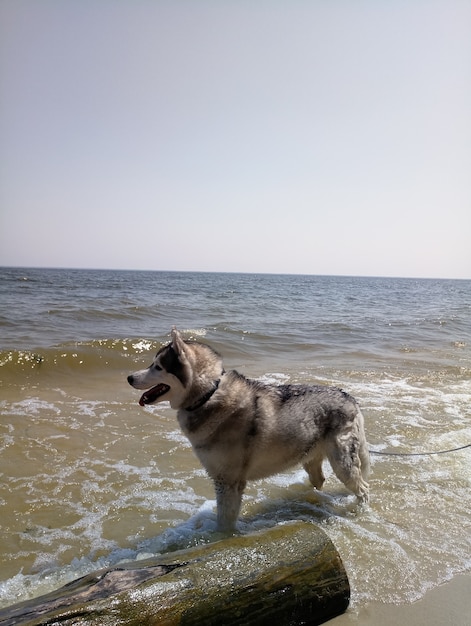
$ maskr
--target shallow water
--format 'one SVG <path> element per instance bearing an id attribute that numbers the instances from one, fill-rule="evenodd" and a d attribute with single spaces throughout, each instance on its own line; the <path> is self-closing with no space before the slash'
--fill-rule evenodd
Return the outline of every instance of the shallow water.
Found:
<path id="1" fill-rule="evenodd" d="M 156 350 L 166 341 L 173 322 L 188 336 L 209 342 L 225 356 L 226 369 L 234 367 L 248 375 L 276 382 L 312 382 L 338 385 L 356 396 L 362 405 L 370 447 L 376 451 L 415 452 L 444 450 L 471 444 L 471 282 L 319 277 L 1 269 L 0 273 L 0 414 L 0 503 L 2 510 L 0 537 L 0 606 L 5 606 L 49 590 L 99 567 L 216 539 L 213 488 L 178 428 L 174 412 L 166 405 L 142 408 L 137 405 L 139 394 L 124 381 L 127 374 L 148 364 Z M 320 524 L 335 543 L 345 563 L 352 588 L 352 601 L 357 607 L 371 600 L 399 603 L 418 599 L 430 588 L 471 568 L 471 448 L 437 456 L 372 456 L 371 504 L 360 508 L 329 470 L 324 492 L 313 492 L 300 469 L 248 485 L 238 530 L 243 533 L 298 518 Z"/>

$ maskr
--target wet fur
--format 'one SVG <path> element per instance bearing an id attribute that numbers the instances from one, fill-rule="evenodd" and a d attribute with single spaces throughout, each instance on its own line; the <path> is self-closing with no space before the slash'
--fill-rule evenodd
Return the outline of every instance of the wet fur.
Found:
<path id="1" fill-rule="evenodd" d="M 272 385 L 249 379 L 234 370 L 225 374 L 221 356 L 208 345 L 184 340 L 175 328 L 172 332 L 172 341 L 158 352 L 152 365 L 129 376 L 127 381 L 137 389 L 148 389 L 160 384 L 168 385 L 169 389 L 148 404 L 169 400 L 172 407 L 178 410 L 177 419 L 200 461 L 214 482 L 216 494 L 218 529 L 225 531 L 233 529 L 239 513 L 242 496 L 247 481 L 260 479 L 286 470 L 297 464 L 302 464 L 314 488 L 321 489 L 324 482 L 322 462 L 327 457 L 337 477 L 363 502 L 368 501 L 368 482 L 369 458 L 364 431 L 363 417 L 355 399 L 344 391 L 333 387 L 298 385 Z"/>

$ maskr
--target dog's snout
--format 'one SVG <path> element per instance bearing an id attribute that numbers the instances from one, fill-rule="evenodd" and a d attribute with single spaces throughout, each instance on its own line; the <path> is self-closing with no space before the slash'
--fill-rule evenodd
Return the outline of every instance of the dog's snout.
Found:
<path id="1" fill-rule="evenodd" d="M 128 384 L 133 385 L 134 381 L 134 376 L 132 374 L 127 377 Z"/>

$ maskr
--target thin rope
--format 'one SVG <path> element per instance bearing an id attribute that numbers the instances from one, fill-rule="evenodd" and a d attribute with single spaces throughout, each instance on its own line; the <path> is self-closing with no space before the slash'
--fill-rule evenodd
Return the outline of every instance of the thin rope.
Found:
<path id="1" fill-rule="evenodd" d="M 416 453 L 387 452 L 371 450 L 369 451 L 371 455 L 372 454 L 387 456 L 426 456 L 443 454 L 450 453 L 462 450 L 466 448 L 471 447 L 471 443 L 465 445 L 458 447 L 450 449 L 437 451 Z"/>

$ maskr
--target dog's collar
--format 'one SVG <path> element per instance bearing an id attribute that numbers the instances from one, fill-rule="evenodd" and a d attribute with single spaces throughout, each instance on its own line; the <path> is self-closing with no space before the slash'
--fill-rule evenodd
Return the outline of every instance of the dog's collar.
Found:
<path id="1" fill-rule="evenodd" d="M 214 387 L 210 390 L 204 395 L 196 402 L 188 407 L 185 407 L 185 411 L 191 412 L 196 410 L 202 407 L 211 398 L 218 388 L 220 383 L 220 379 L 214 381 Z"/>

